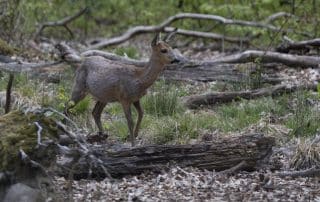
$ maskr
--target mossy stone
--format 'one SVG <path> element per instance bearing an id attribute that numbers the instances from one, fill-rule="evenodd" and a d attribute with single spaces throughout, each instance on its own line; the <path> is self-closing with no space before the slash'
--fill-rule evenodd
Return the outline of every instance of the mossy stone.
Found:
<path id="1" fill-rule="evenodd" d="M 29 113 L 25 114 L 20 111 L 13 111 L 5 115 L 0 116 L 0 172 L 6 170 L 14 170 L 17 164 L 20 160 L 19 155 L 19 150 L 21 149 L 31 157 L 29 158 L 35 158 L 39 162 L 44 161 L 48 162 L 48 158 L 49 159 L 55 158 L 55 152 L 52 147 L 39 153 L 38 148 L 37 140 L 38 136 L 38 128 L 35 124 L 35 122 L 38 122 L 42 128 L 41 135 L 41 141 L 50 140 L 57 141 L 58 137 L 58 130 L 54 120 L 45 116 L 44 114 L 40 114 Z"/>

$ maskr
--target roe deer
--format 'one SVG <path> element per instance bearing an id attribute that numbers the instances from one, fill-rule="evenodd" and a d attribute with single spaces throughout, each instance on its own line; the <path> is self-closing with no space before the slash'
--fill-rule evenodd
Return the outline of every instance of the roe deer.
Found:
<path id="1" fill-rule="evenodd" d="M 152 52 L 148 63 L 145 68 L 135 66 L 121 63 L 103 58 L 99 56 L 92 56 L 84 59 L 80 67 L 76 70 L 76 74 L 72 92 L 71 100 L 69 100 L 65 108 L 65 114 L 89 93 L 97 100 L 92 113 L 95 122 L 99 130 L 99 135 L 103 135 L 103 128 L 101 122 L 101 115 L 103 110 L 107 103 L 112 102 L 118 102 L 122 105 L 127 121 L 132 146 L 134 146 L 135 137 L 137 136 L 143 115 L 143 110 L 140 103 L 140 98 L 146 94 L 146 90 L 154 83 L 160 73 L 165 67 L 167 64 L 179 62 L 178 56 L 168 44 L 166 41 L 175 33 L 176 30 L 168 34 L 162 42 L 159 38 L 159 33 L 157 33 L 151 43 Z M 132 103 L 138 113 L 137 122 L 134 129 L 134 125 L 131 114 L 131 107 Z"/>

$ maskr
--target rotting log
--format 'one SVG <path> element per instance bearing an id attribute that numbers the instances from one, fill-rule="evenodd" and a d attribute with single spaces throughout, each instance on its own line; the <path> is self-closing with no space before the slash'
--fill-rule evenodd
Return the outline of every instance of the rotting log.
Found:
<path id="1" fill-rule="evenodd" d="M 261 134 L 250 134 L 245 136 L 229 137 L 223 138 L 214 142 L 208 142 L 190 145 L 160 145 L 142 146 L 130 148 L 125 148 L 111 149 L 101 145 L 100 147 L 92 148 L 93 152 L 102 162 L 108 173 L 113 177 L 120 177 L 126 175 L 130 175 L 139 174 L 146 171 L 153 171 L 158 172 L 167 168 L 171 165 L 177 165 L 181 167 L 186 167 L 190 166 L 210 170 L 222 171 L 234 167 L 244 160 L 246 166 L 241 170 L 254 170 L 259 164 L 260 160 L 263 160 L 271 154 L 275 141 L 273 137 L 267 137 Z M 72 170 L 74 179 L 90 178 L 103 178 L 107 176 L 101 168 L 89 163 L 84 160 L 76 164 L 62 163 L 63 170 L 58 173 L 63 176 L 68 176 L 71 169 Z"/>
<path id="2" fill-rule="evenodd" d="M 253 90 L 245 91 L 223 92 L 216 92 L 202 95 L 198 95 L 188 96 L 183 98 L 185 106 L 191 109 L 195 109 L 203 106 L 207 106 L 222 103 L 227 103 L 243 99 L 252 99 L 264 96 L 272 96 L 281 95 L 287 93 L 291 93 L 300 89 L 307 90 L 317 90 L 317 84 L 299 85 L 294 85 L 280 84 L 270 87 Z"/>

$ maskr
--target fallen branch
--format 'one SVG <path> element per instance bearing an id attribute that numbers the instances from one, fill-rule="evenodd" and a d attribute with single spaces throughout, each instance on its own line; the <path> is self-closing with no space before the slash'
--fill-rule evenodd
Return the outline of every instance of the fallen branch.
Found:
<path id="1" fill-rule="evenodd" d="M 290 177 L 294 178 L 299 177 L 317 177 L 315 176 L 319 177 L 320 175 L 320 169 L 314 168 L 310 168 L 310 169 L 298 171 L 288 171 L 276 173 L 277 176 L 282 177 Z"/>
<path id="2" fill-rule="evenodd" d="M 60 20 L 51 22 L 46 22 L 40 25 L 34 37 L 34 39 L 38 38 L 41 34 L 45 28 L 50 27 L 54 27 L 61 26 L 65 28 L 69 33 L 72 38 L 73 38 L 73 33 L 68 26 L 68 24 L 78 18 L 86 12 L 88 11 L 88 8 L 84 8 L 73 15 L 71 16 L 66 17 Z"/>
<path id="3" fill-rule="evenodd" d="M 252 99 L 264 96 L 274 96 L 283 94 L 287 93 L 291 93 L 300 89 L 309 90 L 314 90 L 318 89 L 316 84 L 302 85 L 291 85 L 279 84 L 281 85 L 276 85 L 271 87 L 258 89 L 256 90 L 245 91 L 225 92 L 217 92 L 208 94 L 200 95 L 188 96 L 183 98 L 186 106 L 187 107 L 191 109 L 195 109 L 200 107 L 203 106 L 213 105 L 221 103 L 226 103 L 243 99 Z"/>
<path id="4" fill-rule="evenodd" d="M 294 17 L 296 16 L 290 13 L 284 12 L 278 12 L 276 13 L 275 13 L 269 16 L 265 19 L 265 22 L 270 24 L 271 23 L 278 19 L 278 18 L 285 17 Z"/>
<path id="5" fill-rule="evenodd" d="M 11 106 L 11 97 L 12 87 L 14 79 L 14 74 L 10 73 L 9 76 L 9 78 L 6 89 L 6 95 L 5 110 L 5 114 L 9 113 Z"/>
<path id="6" fill-rule="evenodd" d="M 260 63 L 275 63 L 273 62 L 280 63 L 292 67 L 302 67 L 306 68 L 308 67 L 312 67 L 316 68 L 319 67 L 320 61 L 320 57 L 312 56 L 304 56 L 288 54 L 281 53 L 269 51 L 248 50 L 241 53 L 236 54 L 227 56 L 209 61 L 205 61 L 200 64 L 205 65 L 213 65 L 221 63 L 241 63 L 254 62 L 258 59 Z"/>
<path id="7" fill-rule="evenodd" d="M 60 61 L 57 62 L 43 63 L 42 64 L 34 63 L 19 62 L 5 63 L 0 63 L 0 71 L 2 71 L 10 73 L 17 73 L 26 72 L 37 71 L 41 69 L 54 66 L 63 63 Z"/>
<path id="8" fill-rule="evenodd" d="M 131 28 L 124 33 L 120 36 L 108 39 L 103 40 L 89 47 L 89 49 L 98 49 L 107 47 L 112 45 L 116 45 L 121 43 L 129 39 L 138 34 L 147 33 L 157 32 L 162 31 L 168 32 L 173 28 L 165 28 L 174 22 L 181 19 L 188 19 L 209 20 L 216 21 L 222 24 L 227 25 L 232 25 L 247 26 L 261 28 L 279 32 L 292 32 L 292 30 L 281 29 L 281 28 L 268 24 L 262 22 L 258 22 L 239 20 L 230 19 L 215 15 L 204 14 L 190 13 L 181 13 L 176 15 L 175 15 L 168 18 L 160 24 L 155 26 L 138 26 Z M 210 33 L 203 32 L 199 32 L 187 30 L 182 30 L 178 29 L 177 34 L 199 37 L 209 38 L 217 40 L 222 40 L 232 42 L 237 42 L 237 43 L 241 42 L 248 43 L 251 38 L 239 38 L 227 37 L 222 35 Z"/>
<path id="9" fill-rule="evenodd" d="M 320 38 L 316 38 L 316 39 L 309 40 L 296 42 L 292 42 L 284 44 L 281 45 L 276 48 L 276 51 L 284 53 L 288 53 L 291 50 L 308 50 L 313 47 L 314 48 L 319 48 L 320 46 Z"/>

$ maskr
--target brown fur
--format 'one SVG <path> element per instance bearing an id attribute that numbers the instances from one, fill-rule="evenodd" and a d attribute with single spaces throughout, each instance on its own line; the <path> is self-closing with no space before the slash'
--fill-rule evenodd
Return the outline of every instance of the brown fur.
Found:
<path id="1" fill-rule="evenodd" d="M 94 56 L 85 58 L 78 70 L 77 68 L 71 99 L 74 103 L 74 105 L 66 106 L 65 113 L 71 108 L 73 107 L 89 93 L 94 97 L 97 101 L 92 113 L 96 124 L 99 129 L 99 134 L 103 134 L 103 130 L 101 122 L 101 113 L 108 102 L 118 102 L 122 105 L 127 121 L 132 145 L 134 145 L 134 141 L 138 133 L 143 115 L 143 111 L 140 102 L 141 97 L 145 95 L 147 90 L 155 81 L 160 73 L 165 67 L 165 65 L 174 62 L 179 62 L 172 48 L 165 41 L 158 41 L 158 34 L 152 42 L 152 53 L 149 61 L 145 68 L 138 67 L 131 65 L 125 64 L 115 61 L 108 60 L 99 56 Z M 132 103 L 138 112 L 138 119 L 134 129 L 133 121 L 131 115 L 131 107 Z"/>

